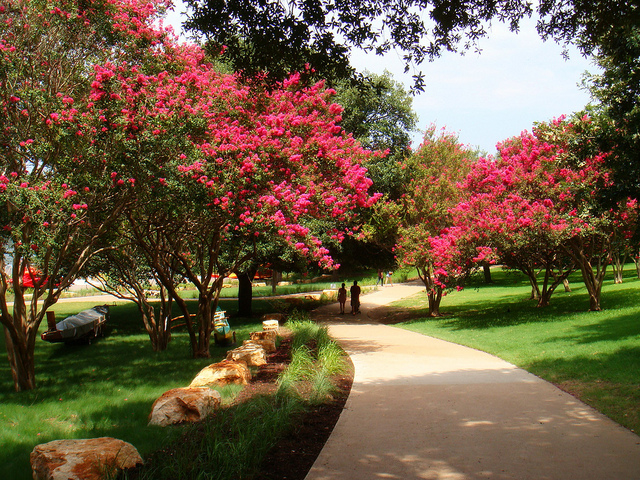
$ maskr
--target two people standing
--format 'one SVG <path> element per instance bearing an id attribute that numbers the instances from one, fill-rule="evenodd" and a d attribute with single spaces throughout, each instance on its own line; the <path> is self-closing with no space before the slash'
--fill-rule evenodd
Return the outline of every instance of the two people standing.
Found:
<path id="1" fill-rule="evenodd" d="M 353 316 L 360 312 L 360 303 L 359 296 L 360 298 L 361 289 L 359 285 L 358 287 L 357 281 L 354 281 L 353 286 L 350 287 L 351 307 L 351 312 Z M 338 291 L 338 299 L 340 306 L 340 314 L 344 314 L 347 294 L 345 283 L 342 283 L 341 287 Z"/>
<path id="2" fill-rule="evenodd" d="M 393 272 L 391 271 L 384 272 L 383 270 L 378 269 L 377 275 L 378 277 L 376 283 L 376 287 L 379 283 L 380 287 L 385 285 L 385 276 L 386 278 L 386 284 L 393 286 L 392 280 L 392 276 Z"/>

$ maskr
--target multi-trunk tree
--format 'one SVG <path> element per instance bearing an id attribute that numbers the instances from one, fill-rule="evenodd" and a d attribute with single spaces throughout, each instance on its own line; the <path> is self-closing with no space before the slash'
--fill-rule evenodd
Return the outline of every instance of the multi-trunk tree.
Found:
<path id="1" fill-rule="evenodd" d="M 613 183 L 604 163 L 605 154 L 583 157 L 576 154 L 577 129 L 580 122 L 590 122 L 587 117 L 570 122 L 562 119 L 546 124 L 538 124 L 532 133 L 526 132 L 500 145 L 498 158 L 479 159 L 461 186 L 468 192 L 468 199 L 453 210 L 460 225 L 472 232 L 476 243 L 483 246 L 503 264 L 520 270 L 529 277 L 533 290 L 538 293 L 538 306 L 546 306 L 557 286 L 575 269 L 580 269 L 590 300 L 590 310 L 600 310 L 600 293 L 606 270 L 611 261 L 611 246 L 616 235 L 628 235 L 635 227 L 635 202 L 629 199 L 615 208 L 602 208 L 601 193 Z M 544 272 L 542 290 L 538 284 L 538 270 Z"/>
<path id="2" fill-rule="evenodd" d="M 459 188 L 457 184 L 467 173 L 477 153 L 460 144 L 456 136 L 443 130 L 438 132 L 433 125 L 426 133 L 423 143 L 407 160 L 404 168 L 408 170 L 408 175 L 412 180 L 404 197 L 399 201 L 404 207 L 405 213 L 400 225 L 396 253 L 404 264 L 416 267 L 426 288 L 429 301 L 429 315 L 438 317 L 441 299 L 448 289 L 460 286 L 470 271 L 467 259 L 470 253 L 467 248 L 468 242 L 463 242 L 460 236 L 463 232 L 455 226 L 455 219 L 450 210 L 464 199 L 464 191 Z"/>
<path id="3" fill-rule="evenodd" d="M 371 205 L 377 198 L 367 192 L 371 184 L 361 163 L 372 155 L 337 125 L 342 109 L 330 101 L 333 93 L 321 84 L 301 89 L 296 75 L 269 91 L 242 86 L 234 76 L 217 73 L 197 46 L 181 44 L 153 22 L 170 2 L 109 0 L 97 2 L 60 2 L 53 8 L 47 2 L 15 0 L 0 9 L 0 75 L 2 170 L 0 179 L 2 260 L 11 259 L 12 271 L 1 270 L 0 308 L 16 390 L 35 388 L 34 347 L 38 329 L 46 311 L 81 272 L 91 257 L 102 251 L 144 261 L 137 275 L 149 268 L 184 313 L 194 356 L 208 356 L 212 317 L 224 276 L 238 269 L 255 254 L 256 239 L 278 236 L 306 257 L 328 268 L 333 264 L 327 250 L 306 225 L 309 219 L 330 217 L 347 225 L 355 207 Z M 177 277 L 185 277 L 199 289 L 198 313 L 192 317 L 174 285 Z M 34 295 L 26 306 L 24 272 L 35 272 Z M 6 298 L 11 288 L 16 300 L 11 311 Z M 108 240 L 113 231 L 122 232 L 117 243 Z"/>
<path id="4" fill-rule="evenodd" d="M 57 301 L 62 290 L 70 285 L 96 250 L 97 241 L 110 227 L 130 200 L 126 189 L 112 183 L 109 175 L 121 160 L 118 138 L 96 113 L 91 87 L 102 67 L 114 56 L 130 59 L 146 41 L 143 27 L 163 10 L 168 2 L 127 2 L 112 0 L 101 2 L 57 2 L 10 0 L 0 6 L 0 171 L 0 216 L 2 224 L 0 254 L 0 311 L 14 383 L 17 390 L 35 388 L 34 348 L 38 329 L 47 309 Z M 27 301 L 24 272 L 37 272 L 31 297 Z M 10 292 L 14 295 L 13 308 L 7 304 Z"/>

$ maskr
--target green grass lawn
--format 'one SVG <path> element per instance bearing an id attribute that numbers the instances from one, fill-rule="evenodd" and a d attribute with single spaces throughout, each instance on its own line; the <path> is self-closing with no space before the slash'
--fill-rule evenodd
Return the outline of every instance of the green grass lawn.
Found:
<path id="1" fill-rule="evenodd" d="M 227 348 L 212 346 L 210 359 L 191 359 L 187 331 L 175 332 L 167 351 L 154 353 L 136 307 L 132 304 L 120 304 L 111 308 L 111 316 L 106 337 L 95 340 L 91 345 L 68 346 L 61 344 L 50 344 L 38 339 L 36 347 L 36 373 L 37 389 L 33 391 L 16 393 L 13 388 L 4 342 L 4 335 L 0 340 L 0 461 L 3 478 L 31 480 L 29 454 L 35 445 L 58 439 L 110 436 L 132 443 L 143 456 L 180 434 L 180 428 L 147 427 L 147 423 L 152 404 L 163 392 L 172 388 L 187 386 L 202 367 L 224 358 Z M 232 327 L 237 333 L 239 343 L 248 338 L 250 331 L 261 330 L 259 318 L 231 320 Z M 58 319 L 91 307 L 93 303 L 58 303 L 54 308 Z M 255 301 L 254 308 L 257 312 L 272 311 L 267 303 Z M 232 314 L 236 309 L 236 301 L 222 301 L 222 307 Z"/>
<path id="2" fill-rule="evenodd" d="M 637 433 L 640 433 L 640 281 L 635 276 L 635 267 L 630 264 L 623 283 L 615 286 L 612 279 L 605 282 L 602 294 L 602 312 L 588 312 L 588 297 L 578 275 L 571 278 L 572 293 L 565 293 L 562 287 L 552 296 L 550 307 L 538 308 L 529 300 L 530 288 L 523 275 L 493 270 L 494 284 L 485 285 L 478 279 L 464 291 L 452 293 L 443 298 L 441 307 L 442 317 L 432 318 L 421 315 L 427 311 L 427 299 L 423 293 L 397 303 L 393 306 L 414 310 L 415 318 L 399 325 L 403 328 L 468 346 L 491 353 L 565 389 L 614 420 Z"/>

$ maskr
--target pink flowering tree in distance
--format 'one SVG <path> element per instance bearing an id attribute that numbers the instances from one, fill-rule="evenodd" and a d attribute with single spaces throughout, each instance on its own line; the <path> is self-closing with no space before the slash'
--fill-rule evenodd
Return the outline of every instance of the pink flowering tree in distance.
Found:
<path id="1" fill-rule="evenodd" d="M 459 143 L 456 136 L 443 130 L 438 132 L 435 126 L 430 126 L 421 145 L 406 162 L 405 168 L 409 169 L 412 180 L 402 200 L 405 207 L 405 211 L 396 246 L 396 254 L 403 263 L 416 268 L 426 288 L 429 302 L 429 316 L 439 316 L 442 296 L 451 288 L 460 287 L 470 271 L 472 254 L 468 250 L 461 237 L 465 232 L 454 225 L 454 219 L 449 210 L 463 199 L 463 190 L 456 185 L 467 173 L 476 154 Z"/>
<path id="2" fill-rule="evenodd" d="M 468 229 L 474 242 L 504 265 L 520 270 L 528 276 L 539 306 L 546 306 L 556 288 L 576 268 L 580 269 L 589 294 L 591 310 L 600 310 L 600 291 L 606 268 L 611 259 L 611 242 L 617 232 L 628 231 L 633 225 L 635 203 L 631 200 L 618 209 L 603 210 L 597 196 L 613 181 L 604 165 L 605 155 L 600 154 L 585 158 L 578 158 L 571 144 L 575 137 L 575 125 L 562 119 L 550 123 L 537 125 L 531 133 L 526 132 L 499 145 L 499 157 L 478 160 L 462 184 L 469 197 L 452 211 L 460 226 Z M 543 271 L 542 290 L 539 285 L 538 273 Z"/>

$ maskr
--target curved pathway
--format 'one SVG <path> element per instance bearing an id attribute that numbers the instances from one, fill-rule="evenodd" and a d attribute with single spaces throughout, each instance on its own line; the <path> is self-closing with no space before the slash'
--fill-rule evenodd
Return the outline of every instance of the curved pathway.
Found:
<path id="1" fill-rule="evenodd" d="M 419 286 L 405 284 L 382 288 L 362 298 L 362 315 L 338 315 L 338 304 L 322 307 L 315 312 L 316 318 L 329 324 L 331 334 L 349 354 L 355 366 L 355 377 L 351 393 L 336 427 L 305 480 L 443 479 L 460 480 L 482 479 L 545 480 L 640 480 L 640 438 L 554 386 L 492 355 L 401 329 L 375 323 L 376 308 L 424 289 Z"/>

